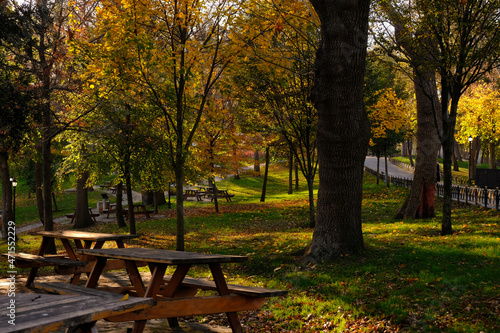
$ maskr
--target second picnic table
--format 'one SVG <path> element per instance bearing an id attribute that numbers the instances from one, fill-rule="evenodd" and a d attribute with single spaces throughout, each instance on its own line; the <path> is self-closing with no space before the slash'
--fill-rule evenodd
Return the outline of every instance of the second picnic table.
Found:
<path id="1" fill-rule="evenodd" d="M 92 259 L 86 255 L 80 256 L 74 251 L 77 249 L 88 249 L 92 248 L 99 249 L 107 242 L 114 242 L 118 248 L 124 248 L 124 240 L 132 239 L 138 237 L 138 235 L 98 233 L 67 230 L 61 230 L 57 231 L 39 231 L 32 234 L 43 236 L 37 256 L 25 254 L 17 254 L 16 263 L 18 262 L 22 265 L 23 259 L 26 263 L 26 268 L 31 266 L 31 270 L 25 285 L 30 286 L 35 279 L 39 267 L 51 265 L 59 269 L 58 273 L 65 274 L 73 274 L 70 283 L 77 284 L 80 278 L 81 273 L 90 272 L 91 264 L 85 261 Z M 64 247 L 66 252 L 65 256 L 46 256 L 47 248 L 51 239 L 59 239 Z M 74 246 L 70 242 L 74 241 Z"/>

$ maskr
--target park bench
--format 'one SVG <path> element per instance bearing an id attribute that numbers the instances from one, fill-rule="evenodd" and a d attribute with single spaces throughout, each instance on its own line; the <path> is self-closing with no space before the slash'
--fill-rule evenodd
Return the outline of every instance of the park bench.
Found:
<path id="1" fill-rule="evenodd" d="M 9 259 L 14 259 L 14 265 L 19 268 L 30 268 L 37 267 L 54 266 L 56 270 L 63 269 L 69 267 L 76 267 L 85 266 L 89 263 L 86 261 L 73 260 L 68 258 L 63 255 L 57 255 L 43 256 L 24 253 L 4 253 L 3 256 Z"/>

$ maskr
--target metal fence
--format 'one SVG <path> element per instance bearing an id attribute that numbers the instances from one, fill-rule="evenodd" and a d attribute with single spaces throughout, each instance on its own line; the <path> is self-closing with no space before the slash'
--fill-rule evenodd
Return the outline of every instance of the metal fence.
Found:
<path id="1" fill-rule="evenodd" d="M 456 185 L 452 185 L 452 199 L 459 202 L 481 206 L 488 209 L 495 209 L 498 211 L 500 208 L 500 193 L 499 188 L 492 189 L 486 188 L 481 188 L 476 186 Z M 413 179 L 405 178 L 389 176 L 388 181 L 392 184 L 410 189 L 412 187 Z M 365 171 L 385 181 L 385 176 L 383 172 L 377 174 L 377 172 L 369 168 L 365 167 Z M 442 197 L 444 196 L 444 185 L 441 183 L 436 183 L 436 195 Z"/>

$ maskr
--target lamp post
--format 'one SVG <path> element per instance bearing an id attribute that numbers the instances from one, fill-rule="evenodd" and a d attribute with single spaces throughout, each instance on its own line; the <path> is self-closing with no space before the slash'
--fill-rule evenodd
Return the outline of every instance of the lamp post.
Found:
<path id="1" fill-rule="evenodd" d="M 471 167 L 473 158 L 472 157 L 472 143 L 473 139 L 471 135 L 468 137 L 469 145 L 469 170 L 468 184 L 470 185 L 472 184 L 471 179 Z"/>
<path id="2" fill-rule="evenodd" d="M 12 206 L 13 214 L 14 218 L 13 219 L 15 223 L 15 213 L 16 195 L 16 188 L 18 184 L 18 183 L 14 178 L 10 178 L 11 184 L 12 182 L 13 192 L 13 208 Z"/>

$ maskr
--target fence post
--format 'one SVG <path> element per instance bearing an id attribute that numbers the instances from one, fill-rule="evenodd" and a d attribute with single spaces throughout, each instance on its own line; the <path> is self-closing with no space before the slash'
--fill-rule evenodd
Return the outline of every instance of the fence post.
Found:
<path id="1" fill-rule="evenodd" d="M 486 186 L 485 185 L 484 194 L 484 202 L 485 208 L 488 208 L 488 190 Z"/>
<path id="2" fill-rule="evenodd" d="M 469 196 L 468 198 L 469 193 L 468 195 L 469 190 L 468 186 L 465 186 L 465 203 L 468 204 L 468 203 Z"/>
<path id="3" fill-rule="evenodd" d="M 495 190 L 495 203 L 496 209 L 498 212 L 499 208 L 499 203 L 500 199 L 498 186 Z"/>

